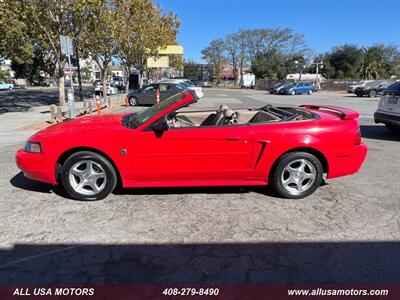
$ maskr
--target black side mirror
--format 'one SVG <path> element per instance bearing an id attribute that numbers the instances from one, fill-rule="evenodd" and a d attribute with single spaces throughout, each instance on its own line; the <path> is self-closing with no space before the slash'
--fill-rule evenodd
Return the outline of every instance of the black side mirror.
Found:
<path id="1" fill-rule="evenodd" d="M 157 133 L 161 133 L 168 130 L 169 128 L 167 121 L 166 116 L 165 117 L 155 122 L 150 128 Z"/>

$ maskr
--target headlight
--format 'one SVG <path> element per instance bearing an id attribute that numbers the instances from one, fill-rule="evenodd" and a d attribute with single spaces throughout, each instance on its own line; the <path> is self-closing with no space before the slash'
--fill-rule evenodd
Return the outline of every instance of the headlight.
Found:
<path id="1" fill-rule="evenodd" d="M 25 143 L 24 147 L 24 151 L 34 153 L 41 153 L 41 144 L 38 142 L 33 142 L 29 141 Z"/>

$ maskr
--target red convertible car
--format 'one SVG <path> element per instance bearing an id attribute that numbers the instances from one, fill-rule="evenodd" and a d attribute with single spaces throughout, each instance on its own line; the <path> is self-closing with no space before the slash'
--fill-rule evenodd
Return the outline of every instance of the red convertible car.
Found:
<path id="1" fill-rule="evenodd" d="M 111 193 L 118 184 L 124 188 L 138 187 L 207 186 L 259 186 L 272 185 L 279 195 L 289 198 L 300 198 L 310 195 L 319 187 L 325 173 L 327 179 L 357 173 L 366 157 L 367 147 L 362 143 L 358 121 L 358 113 L 342 107 L 315 105 L 303 105 L 299 107 L 278 107 L 267 105 L 258 109 L 248 109 L 232 110 L 223 104 L 217 111 L 192 111 L 188 106 L 198 100 L 190 91 L 184 91 L 140 112 L 83 117 L 54 125 L 33 135 L 16 154 L 17 165 L 28 178 L 56 185 L 61 184 L 72 197 L 82 200 L 102 199 Z"/>

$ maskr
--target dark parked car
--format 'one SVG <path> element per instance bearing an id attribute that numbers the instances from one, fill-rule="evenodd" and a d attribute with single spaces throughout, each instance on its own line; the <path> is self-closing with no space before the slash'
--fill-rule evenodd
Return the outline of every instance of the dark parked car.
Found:
<path id="1" fill-rule="evenodd" d="M 387 96 L 385 95 L 391 96 L 395 96 L 400 97 L 400 81 L 397 81 L 389 86 L 385 89 L 383 91 L 383 96 Z"/>
<path id="2" fill-rule="evenodd" d="M 375 97 L 381 94 L 382 94 L 383 90 L 385 89 L 393 83 L 392 81 L 381 81 L 379 82 L 372 82 L 368 83 L 364 86 L 360 86 L 356 88 L 354 92 L 358 97 L 367 96 L 371 97 Z"/>
<path id="3" fill-rule="evenodd" d="M 36 76 L 38 77 L 33 78 L 32 83 L 33 86 L 46 86 L 46 87 L 50 86 L 51 81 L 50 80 L 50 79 L 45 78 L 41 76 Z"/>
<path id="4" fill-rule="evenodd" d="M 279 91 L 283 86 L 288 84 L 292 82 L 283 81 L 282 81 L 275 83 L 275 84 L 268 88 L 267 87 L 267 91 L 271 94 L 279 94 Z"/>
<path id="5" fill-rule="evenodd" d="M 128 94 L 128 98 L 130 106 L 145 105 L 151 105 L 156 104 L 157 100 L 157 89 L 159 89 L 160 95 L 160 102 L 186 89 L 185 87 L 178 83 L 169 83 L 171 82 L 166 83 L 162 83 L 157 83 L 148 85 L 141 89 L 132 92 Z"/>

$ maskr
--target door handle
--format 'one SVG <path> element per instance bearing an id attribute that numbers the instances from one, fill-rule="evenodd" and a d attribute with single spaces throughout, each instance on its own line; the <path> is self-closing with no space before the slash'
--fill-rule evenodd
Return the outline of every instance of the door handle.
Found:
<path id="1" fill-rule="evenodd" d="M 227 139 L 229 141 L 234 141 L 242 139 L 240 138 L 242 137 L 238 135 L 234 135 L 232 136 L 228 136 Z"/>

